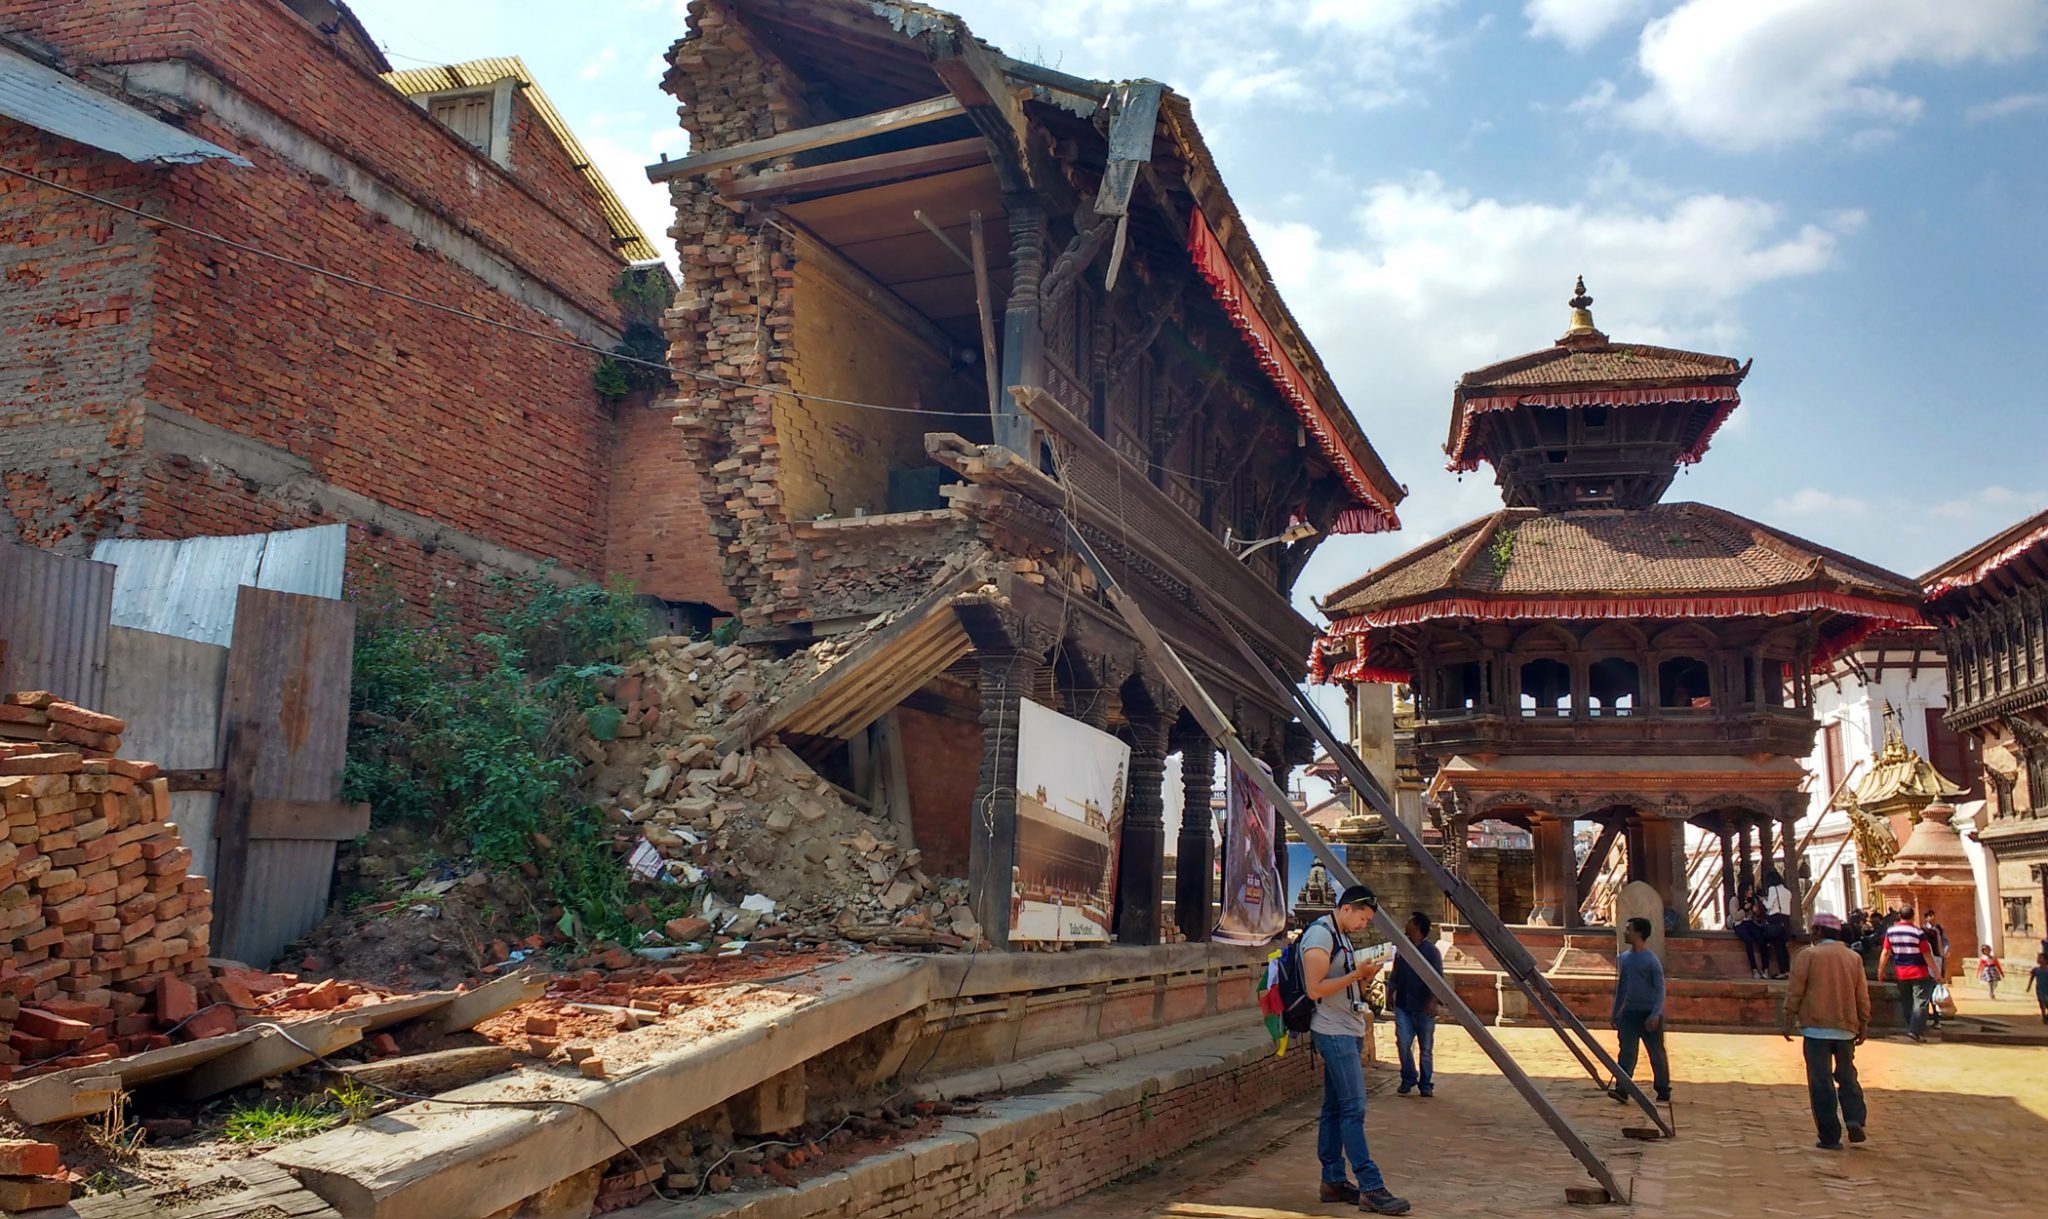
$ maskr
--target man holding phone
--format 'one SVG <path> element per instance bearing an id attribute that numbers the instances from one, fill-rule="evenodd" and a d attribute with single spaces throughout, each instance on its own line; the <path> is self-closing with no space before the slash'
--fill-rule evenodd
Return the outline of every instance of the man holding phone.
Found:
<path id="1" fill-rule="evenodd" d="M 1316 921 L 1302 933 L 1299 944 L 1305 990 L 1316 1005 L 1310 1027 L 1312 1043 L 1324 1066 L 1324 1094 L 1319 1123 L 1318 1154 L 1321 1165 L 1321 1201 L 1355 1203 L 1363 1210 L 1383 1215 L 1406 1215 L 1411 1205 L 1390 1192 L 1370 1155 L 1364 1127 L 1366 1092 L 1362 1061 L 1366 1031 L 1366 1008 L 1360 986 L 1378 973 L 1382 961 L 1358 962 L 1350 937 L 1370 924 L 1377 897 L 1368 886 L 1354 884 L 1343 891 L 1332 914 Z M 1346 1175 L 1345 1162 L 1348 1157 L 1355 1184 Z"/>

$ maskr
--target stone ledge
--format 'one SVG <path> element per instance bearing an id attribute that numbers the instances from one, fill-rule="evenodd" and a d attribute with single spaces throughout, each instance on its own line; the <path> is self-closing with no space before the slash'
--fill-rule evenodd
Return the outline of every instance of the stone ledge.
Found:
<path id="1" fill-rule="evenodd" d="M 1208 1031 L 1197 1044 L 1136 1053 L 1136 1037 L 1119 1039 L 1135 1052 L 1110 1067 L 1085 1071 L 1054 1092 L 988 1101 L 977 1115 L 946 1118 L 940 1132 L 796 1186 L 702 1198 L 680 1203 L 652 1202 L 618 1213 L 624 1219 L 817 1219 L 884 1206 L 892 1196 L 917 1191 L 935 1175 L 963 1167 L 986 1187 L 971 1196 L 934 1198 L 918 1212 L 941 1216 L 999 1216 L 1079 1195 L 1259 1112 L 1314 1084 L 1313 1057 L 1302 1049 L 1284 1059 L 1275 1056 L 1263 1023 L 1239 1019 L 1235 1028 Z M 1208 1122 L 1187 1122 L 1157 1142 L 1156 1153 L 1127 1153 L 1127 1161 L 1104 1166 L 1090 1152 L 1073 1153 L 1058 1162 L 1031 1161 L 1030 1144 L 1072 1136 L 1087 1141 L 1106 1133 L 1082 1129 L 1090 1124 L 1119 1122 L 1161 1128 L 1142 1107 L 1152 1100 L 1189 1106 L 1202 1099 Z M 1227 1076 L 1252 1085 L 1253 1097 L 1236 1109 L 1194 1096 L 1193 1091 Z M 920 1090 L 924 1096 L 948 1095 L 959 1082 L 994 1072 L 973 1072 Z"/>

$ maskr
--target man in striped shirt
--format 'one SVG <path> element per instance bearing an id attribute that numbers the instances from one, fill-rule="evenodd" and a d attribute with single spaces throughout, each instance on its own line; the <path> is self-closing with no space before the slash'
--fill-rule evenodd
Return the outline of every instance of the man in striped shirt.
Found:
<path id="1" fill-rule="evenodd" d="M 1885 933 L 1884 946 L 1880 956 L 1878 978 L 1883 981 L 1888 964 L 1892 969 L 1909 1035 L 1915 1042 L 1924 1041 L 1927 1005 L 1931 998 L 1934 984 L 1930 962 L 1931 949 L 1924 931 L 1916 924 L 1916 913 L 1907 908 Z"/>

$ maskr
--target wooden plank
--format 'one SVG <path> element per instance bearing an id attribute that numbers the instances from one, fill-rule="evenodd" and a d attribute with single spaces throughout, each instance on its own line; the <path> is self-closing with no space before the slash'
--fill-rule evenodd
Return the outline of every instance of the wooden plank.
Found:
<path id="1" fill-rule="evenodd" d="M 720 194 L 735 200 L 751 200 L 811 190 L 838 190 L 901 178 L 928 175 L 988 163 L 988 150 L 982 139 L 970 138 L 954 141 L 739 178 L 720 184 Z"/>
<path id="2" fill-rule="evenodd" d="M 718 747 L 721 753 L 743 748 L 805 716 L 806 725 L 816 713 L 808 704 L 841 696 L 882 679 L 903 689 L 883 706 L 884 710 L 967 650 L 967 639 L 956 623 L 940 621 L 936 624 L 959 632 L 960 651 L 927 673 L 915 674 L 901 660 L 939 620 L 952 618 L 951 601 L 980 577 L 968 570 L 939 586 L 828 670 L 754 715 L 740 717 L 721 738 Z M 832 726 L 843 726 L 844 715 Z M 854 727 L 865 727 L 873 718 Z"/>
<path id="3" fill-rule="evenodd" d="M 250 842 L 248 831 L 255 796 L 256 768 L 260 752 L 260 729 L 252 717 L 228 723 L 223 729 L 224 753 L 220 799 L 215 812 L 213 870 L 209 883 L 215 902 L 214 943 L 218 950 L 234 956 L 252 955 L 234 950 L 234 935 L 240 921 Z M 266 962 L 274 954 L 264 954 Z"/>
<path id="4" fill-rule="evenodd" d="M 150 1189 L 130 1189 L 80 1198 L 71 1203 L 70 1211 L 79 1219 L 342 1219 L 338 1212 L 302 1186 L 279 1166 L 260 1160 L 249 1160 L 215 1166 L 174 1184 Z"/>
<path id="5" fill-rule="evenodd" d="M 222 711 L 224 725 L 254 725 L 257 735 L 248 801 L 332 801 L 338 798 L 346 750 L 354 613 L 353 603 L 243 586 L 238 593 Z M 224 791 L 218 826 L 223 862 L 231 850 L 242 852 L 241 871 L 227 894 L 216 885 L 216 944 L 223 955 L 266 962 L 323 918 L 331 884 L 335 846 L 332 841 L 281 838 L 248 840 L 248 813 L 235 823 Z"/>
<path id="6" fill-rule="evenodd" d="M 442 1011 L 464 993 L 450 990 L 423 993 L 372 1005 L 349 1009 L 351 1014 L 364 1017 L 363 1031 L 367 1034 L 405 1022 L 428 1017 Z"/>
<path id="7" fill-rule="evenodd" d="M 512 1069 L 519 1055 L 509 1046 L 486 1045 L 451 1049 L 345 1066 L 331 1073 L 334 1077 L 414 1095 L 428 1095 L 471 1084 Z"/>
<path id="8" fill-rule="evenodd" d="M 665 1050 L 620 1078 L 601 1081 L 530 1072 L 457 1090 L 435 1102 L 419 1103 L 274 1150 L 266 1158 L 284 1167 L 351 1219 L 483 1219 L 619 1153 L 618 1138 L 634 1145 L 862 1033 L 923 1007 L 932 998 L 930 966 L 921 960 L 859 958 L 831 968 L 836 981 L 820 991 L 733 1014 L 728 1024 Z M 469 1107 L 444 1102 L 540 1098 L 576 1101 L 596 1112 L 566 1105 Z"/>
<path id="9" fill-rule="evenodd" d="M 473 990 L 457 994 L 436 1012 L 421 1019 L 415 1028 L 407 1030 L 407 1036 L 423 1044 L 433 1038 L 469 1029 L 490 1017 L 538 998 L 545 993 L 547 980 L 544 975 L 529 970 L 504 976 Z"/>
<path id="10" fill-rule="evenodd" d="M 224 770 L 220 768 L 174 769 L 162 771 L 163 776 L 169 781 L 170 789 L 173 793 L 186 792 L 199 792 L 216 793 L 222 790 L 224 779 Z"/>
<path id="11" fill-rule="evenodd" d="M 292 1070 L 360 1041 L 365 1018 L 355 1013 L 338 1013 L 283 1025 L 289 1037 L 274 1028 L 263 1028 L 258 1039 L 204 1064 L 179 1079 L 174 1087 L 183 1099 L 194 1102 Z"/>
<path id="12" fill-rule="evenodd" d="M 777 135 L 646 167 L 649 181 L 657 183 L 823 147 L 925 124 L 964 114 L 966 109 L 953 96 L 943 96 L 860 116 L 782 133 Z"/>
<path id="13" fill-rule="evenodd" d="M 291 840 L 348 841 L 369 832 L 371 810 L 369 804 L 329 801 L 256 800 L 250 808 L 247 835 L 251 840 Z"/>
<path id="14" fill-rule="evenodd" d="M 923 209 L 935 225 L 949 231 L 966 226 L 969 210 L 981 210 L 987 218 L 1004 214 L 1002 196 L 987 169 L 973 168 L 877 187 L 856 193 L 831 196 L 785 205 L 781 210 L 812 228 L 837 246 L 919 233 L 930 236 L 912 212 Z"/>
<path id="15" fill-rule="evenodd" d="M 32 1126 L 104 1113 L 111 1105 L 93 1097 L 101 1089 L 88 1082 L 111 1076 L 119 1079 L 121 1090 L 129 1090 L 193 1069 L 254 1041 L 261 1035 L 255 1029 L 245 1029 L 229 1034 L 166 1047 L 102 1063 L 56 1072 L 0 1088 L 0 1100 L 17 1119 Z"/>

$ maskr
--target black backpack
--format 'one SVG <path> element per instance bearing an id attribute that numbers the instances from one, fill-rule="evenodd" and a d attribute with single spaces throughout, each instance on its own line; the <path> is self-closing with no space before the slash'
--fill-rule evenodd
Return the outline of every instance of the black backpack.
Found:
<path id="1" fill-rule="evenodd" d="M 1306 929 L 1281 951 L 1277 960 L 1276 980 L 1281 1006 L 1280 1018 L 1285 1028 L 1294 1033 L 1308 1032 L 1318 1003 L 1307 992 L 1301 942 L 1307 933 Z M 1336 929 L 1333 921 L 1333 948 Z"/>

